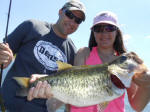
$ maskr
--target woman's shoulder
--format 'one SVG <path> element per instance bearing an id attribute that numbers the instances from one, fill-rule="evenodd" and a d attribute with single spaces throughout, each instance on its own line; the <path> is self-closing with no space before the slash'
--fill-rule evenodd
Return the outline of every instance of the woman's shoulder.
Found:
<path id="1" fill-rule="evenodd" d="M 90 53 L 90 49 L 87 47 L 82 47 L 84 48 L 80 48 L 77 53 L 76 55 L 74 64 L 77 65 L 84 65 L 85 63 L 85 61 L 88 57 Z"/>
<path id="2" fill-rule="evenodd" d="M 90 49 L 87 47 L 82 47 L 84 48 L 80 48 L 77 53 L 82 54 L 86 54 L 86 55 L 90 53 Z"/>

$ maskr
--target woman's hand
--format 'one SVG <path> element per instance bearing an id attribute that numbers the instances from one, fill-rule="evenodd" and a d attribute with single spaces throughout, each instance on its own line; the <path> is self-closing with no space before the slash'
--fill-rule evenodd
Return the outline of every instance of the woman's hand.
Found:
<path id="1" fill-rule="evenodd" d="M 5 68 L 10 64 L 13 59 L 13 54 L 10 48 L 9 47 L 8 43 L 4 44 L 5 43 L 0 43 L 0 65 L 3 64 L 3 68 Z"/>
<path id="2" fill-rule="evenodd" d="M 36 86 L 37 87 L 33 87 L 30 89 L 27 97 L 28 101 L 30 101 L 35 98 L 51 98 L 53 96 L 51 92 L 51 88 L 49 84 L 48 85 L 47 81 L 41 82 L 43 81 L 39 81 Z M 43 75 L 33 74 L 31 77 L 30 83 L 32 83 L 36 80 L 42 77 L 44 77 L 48 75 Z"/>

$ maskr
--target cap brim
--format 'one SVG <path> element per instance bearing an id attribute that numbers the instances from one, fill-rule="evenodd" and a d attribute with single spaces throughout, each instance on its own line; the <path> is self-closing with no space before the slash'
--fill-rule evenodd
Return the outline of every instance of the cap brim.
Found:
<path id="1" fill-rule="evenodd" d="M 74 7 L 70 7 L 66 9 L 73 11 L 74 10 L 82 12 L 84 16 L 84 21 L 85 19 L 85 12 L 82 10 L 78 8 Z"/>
<path id="2" fill-rule="evenodd" d="M 96 23 L 90 28 L 94 28 L 92 27 L 98 24 L 104 23 L 105 24 L 110 24 L 115 26 L 119 28 L 119 25 L 112 23 L 114 22 L 106 21 L 101 21 Z"/>

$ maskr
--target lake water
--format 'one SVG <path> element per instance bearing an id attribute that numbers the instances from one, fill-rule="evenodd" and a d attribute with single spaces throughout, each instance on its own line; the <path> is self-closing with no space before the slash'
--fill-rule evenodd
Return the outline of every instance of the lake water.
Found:
<path id="1" fill-rule="evenodd" d="M 128 101 L 127 95 L 126 94 L 125 101 L 125 108 L 126 112 L 135 112 L 130 106 L 129 102 Z M 2 80 L 5 78 L 6 74 L 10 67 L 11 67 L 12 63 L 11 64 L 8 68 L 4 69 L 3 76 Z M 142 112 L 150 112 L 150 103 L 149 103 Z M 56 112 L 63 112 L 64 108 L 63 110 L 63 107 Z"/>

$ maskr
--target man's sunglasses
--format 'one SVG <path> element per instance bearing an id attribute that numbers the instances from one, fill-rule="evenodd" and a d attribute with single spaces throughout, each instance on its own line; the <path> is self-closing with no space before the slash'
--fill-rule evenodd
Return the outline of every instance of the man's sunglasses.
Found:
<path id="1" fill-rule="evenodd" d="M 108 24 L 106 25 L 95 25 L 92 29 L 93 33 L 94 32 L 100 33 L 99 32 L 101 33 L 105 31 L 106 32 L 112 32 L 117 30 L 117 27 L 113 25 Z"/>
<path id="2" fill-rule="evenodd" d="M 66 12 L 64 12 L 66 16 L 70 19 L 74 19 L 75 23 L 79 24 L 84 20 L 80 18 L 75 16 L 71 11 L 67 10 L 64 11 Z"/>

